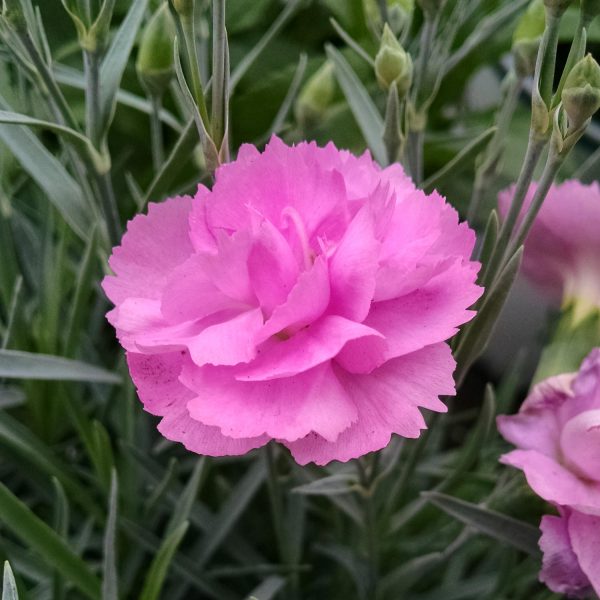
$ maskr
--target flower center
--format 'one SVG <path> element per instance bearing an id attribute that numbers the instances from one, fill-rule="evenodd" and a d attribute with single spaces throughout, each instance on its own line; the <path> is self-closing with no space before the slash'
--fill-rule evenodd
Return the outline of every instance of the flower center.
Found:
<path id="1" fill-rule="evenodd" d="M 312 265 L 315 258 L 315 254 L 310 247 L 309 240 L 304 222 L 296 209 L 288 206 L 289 207 L 284 208 L 282 212 L 283 217 L 289 220 L 295 229 L 302 251 L 305 269 L 309 269 Z"/>
<path id="2" fill-rule="evenodd" d="M 567 465 L 583 476 L 594 481 L 600 481 L 600 408 L 580 413 L 565 424 L 560 437 L 560 445 Z"/>

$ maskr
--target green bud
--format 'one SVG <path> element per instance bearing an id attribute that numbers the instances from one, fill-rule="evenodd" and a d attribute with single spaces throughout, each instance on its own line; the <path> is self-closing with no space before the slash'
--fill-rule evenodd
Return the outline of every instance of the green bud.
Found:
<path id="1" fill-rule="evenodd" d="M 406 52 L 386 23 L 384 27 L 380 48 L 375 59 L 375 72 L 379 83 L 382 88 L 387 90 L 393 85 L 397 86 L 399 98 L 403 98 L 408 91 L 412 82 L 413 66 L 410 55 Z"/>
<path id="2" fill-rule="evenodd" d="M 143 86 L 150 94 L 161 95 L 169 84 L 174 72 L 174 64 L 173 45 L 176 34 L 175 24 L 169 10 L 168 5 L 165 1 L 156 11 L 146 26 L 141 39 L 136 65 L 138 76 Z"/>
<path id="3" fill-rule="evenodd" d="M 543 0 L 533 0 L 524 14 L 519 21 L 513 35 L 513 44 L 512 48 L 515 64 L 515 70 L 520 77 L 525 77 L 533 75 L 540 43 L 545 27 L 545 11 Z"/>
<path id="4" fill-rule="evenodd" d="M 584 20 L 589 23 L 596 17 L 600 14 L 600 0 L 581 0 L 581 11 L 584 16 Z"/>
<path id="5" fill-rule="evenodd" d="M 600 107 L 600 67 L 590 53 L 575 65 L 567 77 L 561 97 L 564 110 L 568 117 L 570 129 L 577 129 L 584 125 Z"/>
<path id="6" fill-rule="evenodd" d="M 336 89 L 336 82 L 334 72 L 334 65 L 328 60 L 310 77 L 303 87 L 297 99 L 294 107 L 294 111 L 297 121 L 303 129 L 309 129 L 319 124 L 323 119 L 326 112 L 333 100 Z"/>
<path id="7" fill-rule="evenodd" d="M 23 30 L 26 28 L 26 24 L 21 3 L 21 0 L 2 0 L 2 16 L 10 26 L 18 30 Z"/>
<path id="8" fill-rule="evenodd" d="M 544 0 L 544 4 L 549 11 L 555 16 L 561 16 L 567 9 L 571 5 L 573 0 Z"/>
<path id="9" fill-rule="evenodd" d="M 190 17 L 193 15 L 194 7 L 194 0 L 172 0 L 173 6 L 176 12 L 182 17 Z"/>

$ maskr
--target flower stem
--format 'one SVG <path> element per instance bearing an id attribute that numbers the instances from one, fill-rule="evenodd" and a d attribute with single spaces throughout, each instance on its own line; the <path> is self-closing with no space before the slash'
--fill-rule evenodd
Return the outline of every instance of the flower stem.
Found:
<path id="1" fill-rule="evenodd" d="M 268 469 L 268 487 L 273 519 L 273 524 L 278 546 L 280 559 L 283 564 L 287 564 L 287 554 L 285 544 L 284 532 L 283 497 L 279 479 L 279 474 L 277 469 L 276 456 L 273 445 L 270 443 L 265 446 L 265 459 Z"/>
<path id="2" fill-rule="evenodd" d="M 97 53 L 86 50 L 83 51 L 84 62 L 84 67 L 86 80 L 85 99 L 86 123 L 86 135 L 91 140 L 94 147 L 99 148 L 102 135 L 101 130 L 100 93 L 99 86 L 99 58 Z"/>
<path id="3" fill-rule="evenodd" d="M 364 526 L 366 549 L 369 566 L 369 576 L 367 597 L 373 600 L 377 599 L 379 580 L 379 551 L 376 512 L 374 499 L 375 485 L 377 477 L 378 460 L 379 454 L 375 452 L 370 458 L 370 464 L 366 465 L 359 458 L 356 462 L 359 477 L 362 488 L 362 496 L 364 511 Z"/>
<path id="4" fill-rule="evenodd" d="M 164 145 L 162 124 L 160 118 L 160 113 L 162 106 L 162 101 L 160 95 L 156 94 L 150 94 L 151 110 L 150 116 L 151 136 L 152 156 L 154 169 L 155 173 L 159 171 L 164 161 Z"/>

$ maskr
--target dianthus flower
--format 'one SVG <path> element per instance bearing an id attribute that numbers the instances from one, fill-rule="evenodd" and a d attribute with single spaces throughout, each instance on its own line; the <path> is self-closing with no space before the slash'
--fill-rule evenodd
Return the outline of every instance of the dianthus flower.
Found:
<path id="1" fill-rule="evenodd" d="M 250 145 L 241 146 L 237 160 L 218 169 L 212 191 L 200 185 L 195 197 L 177 197 L 149 207 L 148 215 L 135 217 L 109 262 L 115 275 L 104 279 L 104 290 L 117 307 L 107 315 L 126 351 L 130 371 L 146 411 L 162 417 L 158 428 L 163 435 L 197 453 L 217 456 L 242 454 L 275 439 L 289 448 L 298 463 L 344 461 L 387 446 L 392 433 L 415 439 L 426 425 L 418 407 L 446 411 L 438 396 L 454 394 L 453 359 L 446 341 L 474 314 L 467 309 L 482 293 L 475 283 L 479 264 L 470 261 L 475 235 L 438 193 L 427 196 L 416 188 L 398 165 L 381 170 L 366 153 L 360 159 L 329 144 L 325 149 L 306 142 L 290 148 L 274 137 L 262 153 Z"/>
<path id="2" fill-rule="evenodd" d="M 553 591 L 575 597 L 587 597 L 592 589 L 600 595 L 600 347 L 593 350 L 583 363 L 579 373 L 560 375 L 547 379 L 535 386 L 517 415 L 497 417 L 500 433 L 519 448 L 501 457 L 501 462 L 522 469 L 531 488 L 543 499 L 557 506 L 560 516 L 544 516 L 541 523 L 542 536 L 540 542 L 544 557 L 540 578 Z"/>
<path id="3" fill-rule="evenodd" d="M 600 307 L 600 186 L 597 182 L 586 185 L 574 179 L 552 186 L 528 235 L 525 246 L 523 269 L 529 279 L 559 299 L 569 302 L 575 300 L 588 306 Z M 512 198 L 514 187 L 499 193 L 500 212 L 506 214 Z M 523 210 L 529 207 L 537 186 L 534 182 L 528 191 Z"/>

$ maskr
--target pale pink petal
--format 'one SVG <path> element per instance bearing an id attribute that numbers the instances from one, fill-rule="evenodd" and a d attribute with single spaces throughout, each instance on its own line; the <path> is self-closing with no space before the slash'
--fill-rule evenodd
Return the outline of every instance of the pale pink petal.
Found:
<path id="1" fill-rule="evenodd" d="M 600 483 L 592 482 L 582 479 L 551 458 L 535 450 L 515 450 L 500 457 L 501 462 L 523 470 L 529 486 L 542 498 L 557 505 L 570 506 L 582 512 L 593 515 L 600 515 Z"/>
<path id="2" fill-rule="evenodd" d="M 148 412 L 163 417 L 158 427 L 159 431 L 169 440 L 182 443 L 190 451 L 211 456 L 240 455 L 267 443 L 269 438 L 265 436 L 243 439 L 235 439 L 224 436 L 218 428 L 206 426 L 190 417 L 186 407 L 188 401 L 195 395 L 180 383 L 179 376 L 181 370 L 182 356 L 180 352 L 149 356 L 140 354 L 128 353 L 127 357 L 129 368 L 140 398 Z"/>
<path id="3" fill-rule="evenodd" d="M 572 546 L 580 567 L 587 577 L 596 594 L 600 595 L 600 516 L 592 516 L 574 511 L 569 518 L 568 528 Z"/>
<path id="4" fill-rule="evenodd" d="M 270 316 L 274 309 L 285 302 L 290 292 L 298 279 L 299 271 L 298 264 L 287 241 L 279 231 L 268 221 L 263 221 L 260 226 L 248 258 L 248 271 L 253 290 L 266 315 Z"/>
<path id="5" fill-rule="evenodd" d="M 358 418 L 355 424 L 340 434 L 334 442 L 325 439 L 314 432 L 297 441 L 285 444 L 291 451 L 298 464 L 312 462 L 323 465 L 333 460 L 346 461 L 385 447 L 393 433 L 409 438 L 417 438 L 426 425 L 418 407 L 441 412 L 448 410 L 438 397 L 455 393 L 452 373 L 455 364 L 447 344 L 438 344 L 390 361 L 369 375 L 351 375 L 338 368 L 336 372 L 344 388 L 358 409 Z"/>
<path id="6" fill-rule="evenodd" d="M 325 316 L 306 328 L 296 333 L 289 340 L 270 343 L 252 364 L 236 373 L 236 379 L 243 381 L 252 381 L 267 380 L 290 376 L 301 373 L 329 360 L 338 354 L 345 344 L 354 339 L 370 336 L 381 336 L 378 332 L 359 323 L 336 316 Z"/>
<path id="7" fill-rule="evenodd" d="M 142 298 L 158 299 L 172 271 L 192 254 L 193 248 L 188 235 L 188 218 L 192 201 L 191 197 L 175 197 L 159 204 L 149 203 L 147 215 L 138 215 L 128 223 L 127 231 L 122 240 L 121 245 L 114 248 L 109 264 L 115 275 L 105 277 L 102 284 L 104 291 L 113 303 L 118 304 L 130 296 Z"/>
<path id="8" fill-rule="evenodd" d="M 285 303 L 275 308 L 271 317 L 267 320 L 259 334 L 257 342 L 261 342 L 285 330 L 294 333 L 299 329 L 317 320 L 324 312 L 329 304 L 330 293 L 328 269 L 326 260 L 322 256 L 317 258 L 312 267 L 300 275 L 296 284 L 290 293 Z"/>
<path id="9" fill-rule="evenodd" d="M 237 438 L 257 437 L 265 434 L 278 439 L 295 440 L 315 431 L 327 439 L 334 440 L 357 419 L 356 408 L 340 384 L 329 363 L 323 363 L 317 367 L 293 377 L 261 382 L 241 382 L 234 379 L 235 369 L 223 367 L 205 367 L 201 369 L 189 364 L 184 367 L 181 380 L 195 392 L 196 396 L 188 404 L 188 409 L 192 417 L 206 424 L 219 427 L 225 436 Z"/>
<path id="10" fill-rule="evenodd" d="M 543 564 L 539 579 L 544 583 L 554 592 L 576 598 L 584 598 L 588 596 L 590 591 L 590 582 L 583 572 L 571 545 L 571 540 L 569 533 L 571 526 L 568 516 L 543 516 L 540 525 L 542 533 L 539 544 L 543 554 Z"/>
<path id="11" fill-rule="evenodd" d="M 336 360 L 345 368 L 353 372 L 368 372 L 386 360 L 412 352 L 429 345 L 449 339 L 458 331 L 458 327 L 472 318 L 475 312 L 467 309 L 479 298 L 483 290 L 475 285 L 478 267 L 475 263 L 464 263 L 460 259 L 420 289 L 406 296 L 385 302 L 375 302 L 363 323 L 382 333 L 385 339 L 377 339 L 357 340 L 350 343 L 344 348 Z"/>

